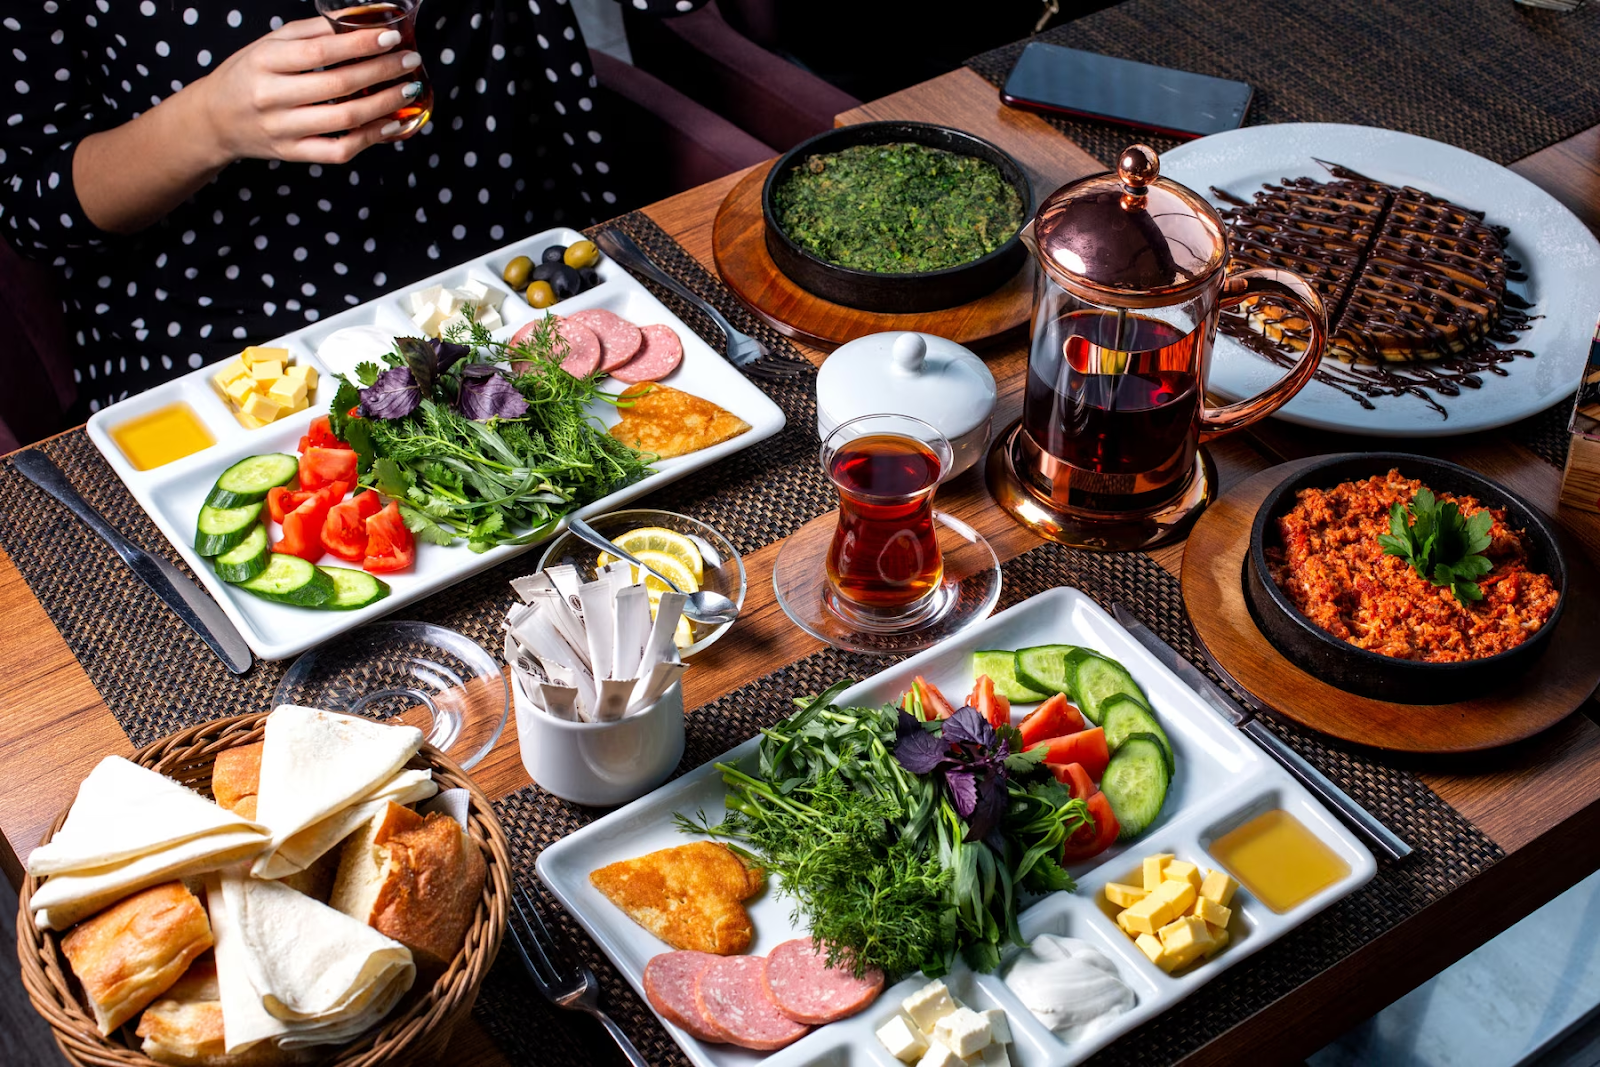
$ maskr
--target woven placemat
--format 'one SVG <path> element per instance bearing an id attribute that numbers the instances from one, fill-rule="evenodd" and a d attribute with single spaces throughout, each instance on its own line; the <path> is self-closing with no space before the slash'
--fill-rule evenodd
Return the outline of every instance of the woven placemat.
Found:
<path id="1" fill-rule="evenodd" d="M 1146 1025 L 1091 1059 L 1092 1064 L 1172 1063 L 1338 961 L 1497 861 L 1503 853 L 1408 771 L 1386 765 L 1275 720 L 1273 730 L 1417 850 L 1402 866 L 1382 864 L 1373 882 L 1257 955 L 1222 974 L 1153 1025 Z M 1188 658 L 1199 663 L 1176 579 L 1144 554 L 1089 554 L 1048 544 L 1006 563 L 1001 608 L 1060 585 L 1076 586 L 1107 607 L 1120 600 Z M 689 714 L 682 773 L 717 757 L 790 713 L 793 697 L 818 692 L 840 678 L 863 678 L 882 669 L 883 660 L 829 650 L 820 651 Z M 504 954 L 484 986 L 477 1016 L 514 1063 L 608 1062 L 601 1031 L 566 1020 L 540 1002 L 513 957 Z M 533 866 L 543 847 L 575 831 L 602 812 L 561 801 L 531 785 L 495 805 L 512 843 L 514 867 L 521 885 L 542 894 Z M 606 1007 L 654 1065 L 688 1063 L 651 1011 L 570 918 L 560 913 L 564 931 L 600 979 Z"/>
<path id="2" fill-rule="evenodd" d="M 1054 28 L 1030 39 L 1249 83 L 1255 92 L 1247 123 L 1336 122 L 1387 127 L 1451 143 L 1500 163 L 1512 162 L 1600 122 L 1600 80 L 1579 76 L 1600 47 L 1600 5 L 1591 3 L 1570 14 L 1533 9 L 1507 0 L 1452 0 L 1446 5 L 1410 0 L 1240 0 L 1222 5 L 1210 0 L 1129 0 L 1116 6 Z M 1143 139 L 1162 152 L 1181 142 L 1101 122 L 1052 119 L 1066 134 L 1109 167 L 1126 144 Z M 997 86 L 1003 84 L 1027 40 L 978 55 L 967 64 Z"/>
<path id="3" fill-rule="evenodd" d="M 87 527 L 17 472 L 10 461 L 0 462 L 0 542 L 133 744 L 141 746 L 189 726 L 218 717 L 266 710 L 287 663 L 258 663 L 244 678 L 232 676 L 208 649 Z M 767 341 L 776 358 L 802 365 L 804 373 L 780 382 L 757 383 L 786 412 L 787 428 L 729 461 L 689 476 L 632 504 L 682 512 L 717 526 L 743 554 L 779 539 L 835 505 L 817 462 L 814 368 L 785 338 L 768 328 L 648 218 L 635 212 L 612 223 L 632 235 L 665 269 L 711 301 L 740 328 Z M 84 498 L 138 544 L 190 572 L 80 428 L 50 441 L 41 448 L 63 469 Z M 508 581 L 533 569 L 541 551 L 537 548 L 399 612 L 395 616 L 432 622 L 460 631 L 492 650 L 499 648 L 499 624 L 512 598 Z M 721 332 L 681 300 L 662 290 L 658 296 L 720 352 Z"/>

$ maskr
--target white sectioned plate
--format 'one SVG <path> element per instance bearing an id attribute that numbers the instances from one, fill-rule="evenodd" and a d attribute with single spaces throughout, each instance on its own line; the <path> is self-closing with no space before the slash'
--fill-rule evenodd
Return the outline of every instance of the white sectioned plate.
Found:
<path id="1" fill-rule="evenodd" d="M 583 238 L 576 230 L 556 229 L 526 238 L 472 262 L 458 266 L 264 344 L 290 349 L 294 362 L 315 367 L 321 379 L 311 408 L 253 431 L 240 425 L 208 385 L 211 365 L 97 412 L 86 424 L 90 439 L 230 618 L 258 658 L 286 659 L 345 631 L 414 602 L 533 547 L 504 545 L 476 555 L 463 542 L 447 547 L 419 543 L 414 567 L 409 572 L 383 576 L 393 589 L 390 596 L 366 608 L 347 612 L 305 609 L 269 602 L 222 582 L 192 548 L 198 512 L 215 479 L 229 466 L 248 455 L 273 452 L 293 453 L 312 418 L 326 413 L 336 386 L 330 374 L 354 368 L 325 366 L 314 354 L 321 341 L 341 326 L 374 325 L 400 336 L 417 335 L 401 304 L 405 294 L 437 283 L 453 287 L 474 279 L 507 290 L 499 275 L 506 261 L 520 254 L 537 259 L 542 248 Z M 654 474 L 576 511 L 579 518 L 602 514 L 779 433 L 787 421 L 778 406 L 619 266 L 604 257 L 598 266 L 600 284 L 551 308 L 560 315 L 595 306 L 608 309 L 637 324 L 663 323 L 674 328 L 683 343 L 683 362 L 663 383 L 718 404 L 751 425 L 746 433 L 701 451 L 656 463 Z M 123 422 L 180 400 L 188 403 L 217 443 L 185 458 L 147 471 L 134 470 L 108 432 Z M 501 305 L 506 324 L 496 335 L 503 339 L 539 314 L 513 292 Z M 590 412 L 609 426 L 619 421 L 615 407 L 596 401 Z M 608 379 L 605 390 L 616 393 L 625 386 Z M 549 535 L 566 528 L 564 519 Z"/>
<path id="2" fill-rule="evenodd" d="M 1436 399 L 1448 411 L 1448 419 L 1414 396 L 1374 398 L 1372 411 L 1337 390 L 1313 380 L 1275 415 L 1294 424 L 1359 435 L 1402 437 L 1450 436 L 1493 429 L 1533 415 L 1570 395 L 1579 385 L 1600 306 L 1600 244 L 1581 221 L 1547 193 L 1511 170 L 1459 148 L 1410 134 L 1364 126 L 1304 123 L 1245 127 L 1185 143 L 1161 156 L 1161 174 L 1209 198 L 1219 209 L 1227 206 L 1210 192 L 1214 186 L 1248 201 L 1262 185 L 1294 177 L 1332 180 L 1318 159 L 1347 167 L 1378 181 L 1414 187 L 1484 213 L 1486 222 L 1509 227 L 1509 255 L 1521 263 L 1529 278 L 1509 287 L 1534 304 L 1532 326 L 1503 347 L 1535 353 L 1507 364 L 1507 377 L 1484 373 L 1483 387 Z M 1230 401 L 1259 393 L 1284 373 L 1278 366 L 1219 333 L 1209 373 L 1208 389 Z"/>
<path id="3" fill-rule="evenodd" d="M 1145 690 L 1174 747 L 1178 772 L 1160 818 L 1140 839 L 1114 848 L 1073 871 L 1080 889 L 1039 898 L 1019 918 L 1024 937 L 1053 932 L 1089 940 L 1108 955 L 1139 997 L 1136 1007 L 1087 1039 L 1064 1043 L 1020 1004 L 997 975 L 979 975 L 960 967 L 946 980 L 959 1000 L 976 1010 L 1004 1007 L 1014 1035 L 1011 1060 L 1022 1067 L 1067 1067 L 1174 1005 L 1215 976 L 1367 882 L 1377 871 L 1372 855 L 1283 770 L 1227 724 L 1087 596 L 1074 588 L 1059 588 L 1040 594 L 845 691 L 839 704 L 874 705 L 895 700 L 919 673 L 949 695 L 969 691 L 973 650 L 1065 643 L 1087 646 L 1119 660 Z M 1206 853 L 1209 842 L 1272 806 L 1289 810 L 1348 863 L 1350 874 L 1286 914 L 1274 913 L 1241 888 L 1235 898 L 1231 944 L 1211 960 L 1172 977 L 1155 967 L 1095 903 L 1106 881 L 1126 880 L 1143 855 L 1167 851 L 1205 867 L 1221 866 Z M 669 949 L 599 894 L 587 877 L 597 867 L 692 840 L 673 826 L 674 812 L 721 818 L 725 787 L 709 763 L 545 848 L 536 862 L 539 876 L 640 993 L 647 960 Z M 786 1049 L 767 1055 L 699 1041 L 664 1021 L 668 1030 L 698 1067 L 834 1065 L 896 1065 L 874 1034 L 923 979 L 914 976 L 889 989 L 863 1013 L 816 1030 Z M 756 932 L 752 953 L 764 954 L 785 940 L 807 933 L 790 922 L 791 903 L 770 887 L 749 904 Z M 721 761 L 754 761 L 757 738 L 724 754 Z M 1016 722 L 1028 709 L 1013 709 Z"/>

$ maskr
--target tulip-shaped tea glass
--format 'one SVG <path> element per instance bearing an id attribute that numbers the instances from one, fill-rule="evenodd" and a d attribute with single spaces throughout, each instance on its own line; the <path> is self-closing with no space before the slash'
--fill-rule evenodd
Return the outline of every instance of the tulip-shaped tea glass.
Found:
<path id="1" fill-rule="evenodd" d="M 337 34 L 373 29 L 393 29 L 401 34 L 401 42 L 387 54 L 416 50 L 416 16 L 421 0 L 383 0 L 371 3 L 351 3 L 346 0 L 316 0 L 317 9 L 328 21 Z M 390 118 L 402 124 L 393 138 L 403 138 L 418 130 L 431 116 L 433 105 L 433 90 L 424 66 L 419 66 L 397 79 L 368 87 L 357 92 L 356 97 L 369 96 L 399 84 L 416 83 L 418 88 Z"/>

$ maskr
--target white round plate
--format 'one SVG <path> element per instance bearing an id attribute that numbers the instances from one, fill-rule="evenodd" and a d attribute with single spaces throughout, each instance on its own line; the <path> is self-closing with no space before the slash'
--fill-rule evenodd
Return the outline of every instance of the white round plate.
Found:
<path id="1" fill-rule="evenodd" d="M 1508 255 L 1522 264 L 1529 280 L 1509 286 L 1535 305 L 1533 325 L 1508 347 L 1534 352 L 1507 365 L 1507 377 L 1485 374 L 1482 388 L 1438 399 L 1449 413 L 1445 419 L 1418 397 L 1375 397 L 1373 411 L 1315 379 L 1276 414 L 1285 421 L 1319 429 L 1362 435 L 1394 437 L 1440 437 L 1493 429 L 1533 415 L 1570 395 L 1579 385 L 1600 306 L 1600 244 L 1581 222 L 1550 195 L 1508 169 L 1456 147 L 1409 134 L 1353 125 L 1304 123 L 1246 127 L 1186 143 L 1161 156 L 1161 174 L 1206 196 L 1219 208 L 1227 207 L 1210 193 L 1213 186 L 1248 200 L 1262 185 L 1293 177 L 1332 178 L 1316 160 L 1328 160 L 1385 183 L 1412 186 L 1486 213 L 1486 221 L 1510 228 Z M 1256 395 L 1282 374 L 1280 368 L 1219 333 L 1208 380 L 1208 390 L 1229 400 Z"/>

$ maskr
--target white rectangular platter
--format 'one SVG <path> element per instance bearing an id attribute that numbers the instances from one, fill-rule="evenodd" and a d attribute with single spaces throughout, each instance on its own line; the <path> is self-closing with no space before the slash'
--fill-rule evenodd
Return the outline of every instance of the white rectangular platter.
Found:
<path id="1" fill-rule="evenodd" d="M 419 543 L 415 566 L 408 572 L 384 576 L 393 589 L 391 596 L 356 612 L 318 611 L 269 602 L 222 582 L 192 547 L 197 514 L 216 477 L 232 463 L 252 454 L 294 451 L 312 418 L 326 412 L 336 387 L 332 374 L 353 372 L 352 366 L 327 366 L 314 354 L 324 338 L 344 326 L 375 325 L 402 337 L 417 335 L 402 302 L 407 293 L 438 283 L 452 288 L 473 279 L 506 290 L 500 273 L 510 258 L 526 254 L 537 261 L 542 248 L 583 238 L 576 230 L 560 229 L 543 232 L 271 341 L 254 342 L 290 349 L 295 362 L 314 367 L 322 378 L 309 409 L 254 430 L 238 423 L 208 385 L 209 366 L 97 412 L 86 425 L 91 440 L 239 630 L 257 657 L 271 661 L 291 657 L 340 633 L 409 604 L 528 550 L 531 546 L 501 546 L 477 555 L 462 542 L 446 547 Z M 599 306 L 638 324 L 663 323 L 675 329 L 683 345 L 683 362 L 663 383 L 713 402 L 749 423 L 750 431 L 712 447 L 654 464 L 655 473 L 577 510 L 583 518 L 604 513 L 777 434 L 787 421 L 778 406 L 674 315 L 620 266 L 603 257 L 597 267 L 600 283 L 548 309 L 561 315 Z M 123 422 L 180 400 L 187 402 L 217 443 L 180 460 L 144 472 L 133 468 L 109 434 Z M 532 309 L 514 292 L 500 306 L 505 326 L 494 334 L 501 341 L 544 312 Z M 609 426 L 620 418 L 613 406 L 596 401 L 590 413 Z M 620 392 L 621 384 L 608 379 L 605 389 Z M 565 528 L 565 519 L 549 535 Z"/>
<path id="2" fill-rule="evenodd" d="M 1067 1067 L 1171 1007 L 1216 975 L 1268 944 L 1373 878 L 1377 867 L 1371 854 L 1297 783 L 1217 715 L 1086 595 L 1065 586 L 1035 596 L 943 643 L 888 669 L 841 694 L 838 704 L 872 706 L 896 700 L 918 674 L 952 697 L 969 691 L 972 651 L 1061 643 L 1086 646 L 1121 661 L 1143 688 L 1173 744 L 1178 770 L 1161 816 L 1138 840 L 1114 847 L 1073 871 L 1079 890 L 1048 895 L 1033 903 L 1019 918 L 1024 938 L 1051 932 L 1090 941 L 1110 957 L 1138 997 L 1137 1006 L 1088 1038 L 1066 1043 L 1044 1026 L 1015 998 L 998 975 L 977 975 L 961 966 L 945 980 L 958 1000 L 976 1010 L 1005 1008 L 1014 1037 L 1010 1060 L 1022 1067 Z M 1275 913 L 1241 888 L 1234 898 L 1230 945 L 1212 959 L 1173 977 L 1151 964 L 1096 903 L 1106 882 L 1135 880 L 1140 857 L 1164 851 L 1207 868 L 1221 866 L 1207 851 L 1212 840 L 1275 806 L 1291 812 L 1348 863 L 1351 873 L 1284 915 Z M 724 790 L 719 772 L 709 763 L 545 848 L 536 862 L 539 876 L 640 993 L 647 960 L 669 948 L 631 920 L 593 888 L 587 875 L 596 868 L 690 840 L 673 826 L 673 812 L 721 818 Z M 769 1067 L 896 1065 L 874 1033 L 924 981 L 915 976 L 887 989 L 875 1003 L 857 1016 L 819 1028 L 789 1047 L 770 1055 L 703 1043 L 669 1024 L 662 1023 L 699 1067 L 741 1067 L 763 1061 Z M 750 952 L 760 954 L 805 931 L 791 923 L 791 903 L 769 888 L 749 905 L 757 936 Z M 723 761 L 753 761 L 757 738 L 725 754 Z M 1013 708 L 1014 722 L 1026 711 Z"/>

